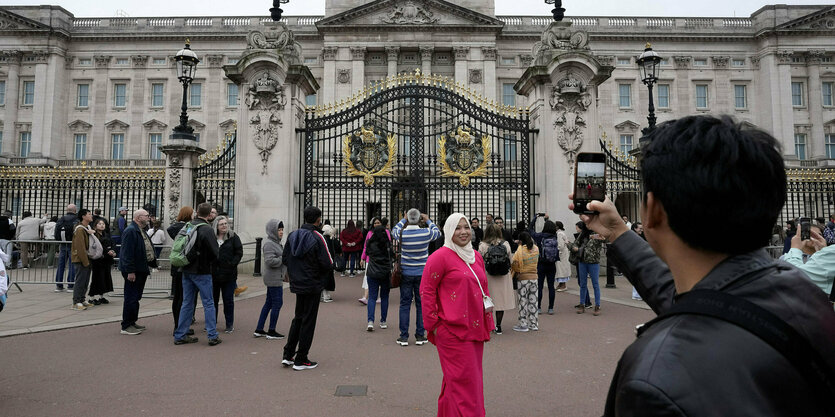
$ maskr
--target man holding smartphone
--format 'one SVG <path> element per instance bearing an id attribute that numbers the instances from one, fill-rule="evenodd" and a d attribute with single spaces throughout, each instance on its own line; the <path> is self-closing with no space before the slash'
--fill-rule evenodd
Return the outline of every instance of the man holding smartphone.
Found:
<path id="1" fill-rule="evenodd" d="M 637 289 L 643 299 L 660 317 L 639 329 L 639 337 L 622 355 L 608 393 L 605 416 L 733 415 L 830 415 L 835 363 L 835 312 L 824 294 L 797 269 L 772 259 L 764 249 L 786 199 L 786 174 L 778 142 L 770 134 L 734 123 L 729 117 L 693 116 L 663 123 L 649 134 L 641 163 L 644 196 L 641 211 L 646 241 L 628 229 L 611 200 L 588 202 L 588 210 L 600 213 L 582 216 L 587 225 L 610 241 L 610 258 Z M 800 356 L 769 338 L 767 330 L 776 328 L 797 336 L 785 339 L 804 349 Z M 739 307 L 758 323 L 767 322 L 766 331 L 739 320 L 738 310 L 721 306 Z M 720 224 L 733 233 L 733 238 L 718 238 L 705 224 Z M 693 313 L 694 300 L 707 302 L 700 305 L 707 312 Z"/>

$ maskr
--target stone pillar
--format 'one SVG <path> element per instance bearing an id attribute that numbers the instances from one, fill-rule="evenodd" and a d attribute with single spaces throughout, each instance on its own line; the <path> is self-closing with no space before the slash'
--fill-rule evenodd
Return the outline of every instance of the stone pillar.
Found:
<path id="1" fill-rule="evenodd" d="M 46 108 L 51 108 L 53 97 L 47 95 L 49 81 L 48 76 L 48 55 L 34 54 L 35 62 L 35 85 L 34 104 L 32 108 L 32 117 L 30 157 L 36 157 L 43 156 L 42 151 L 45 142 L 50 140 L 50 131 L 46 128 L 52 123 L 46 123 L 50 115 Z"/>
<path id="2" fill-rule="evenodd" d="M 812 159 L 822 159 L 826 157 L 825 146 L 825 141 L 822 99 L 821 92 L 818 90 L 821 88 L 820 67 L 824 51 L 820 50 L 813 50 L 807 55 L 808 67 L 808 111 L 810 120 L 811 130 L 809 137 L 807 141 L 809 150 L 807 155 Z"/>
<path id="3" fill-rule="evenodd" d="M 432 74 L 432 59 L 434 48 L 433 46 L 420 46 L 421 64 L 421 72 L 425 75 Z"/>
<path id="4" fill-rule="evenodd" d="M 146 71 L 148 55 L 135 55 L 131 57 L 131 64 L 134 69 L 130 84 L 129 97 L 129 115 L 126 115 L 126 122 L 133 127 L 128 133 L 131 136 L 125 138 L 125 159 L 143 159 L 148 157 L 148 151 L 146 147 L 147 140 L 144 136 L 145 132 L 142 125 L 145 122 L 144 117 L 147 106 L 145 100 L 149 93 L 149 86 L 146 85 Z M 193 200 L 186 200 L 190 202 Z"/>
<path id="5" fill-rule="evenodd" d="M 351 82 L 352 88 L 351 95 L 355 94 L 363 89 L 365 82 L 364 69 L 365 65 L 366 49 L 365 47 L 352 47 L 350 48 L 352 59 L 352 67 Z"/>
<path id="6" fill-rule="evenodd" d="M 492 46 L 487 47 L 482 47 L 482 53 L 484 73 L 483 72 L 484 96 L 487 100 L 498 101 L 497 98 L 496 69 L 497 49 Z"/>
<path id="7" fill-rule="evenodd" d="M 336 60 L 339 48 L 334 46 L 327 46 L 323 48 L 323 59 L 324 63 L 323 76 L 323 81 L 324 85 L 322 91 L 322 97 L 320 102 L 325 104 L 334 103 L 336 98 L 336 85 L 337 81 Z"/>
<path id="8" fill-rule="evenodd" d="M 109 84 L 108 69 L 112 56 L 94 55 L 95 69 L 95 76 L 90 89 L 94 97 L 91 102 L 90 110 L 93 117 L 93 130 L 88 138 L 88 157 L 92 159 L 110 159 L 111 152 L 109 131 L 105 126 L 110 120 L 105 119 L 114 107 L 112 92 L 108 95 L 112 88 Z M 181 94 L 173 94 L 181 99 Z M 179 108 L 179 103 L 176 108 Z"/>
<path id="9" fill-rule="evenodd" d="M 763 78 L 770 81 L 770 102 L 773 112 L 765 114 L 772 114 L 772 135 L 782 140 L 784 156 L 796 157 L 794 142 L 794 112 L 792 104 L 791 83 L 791 51 L 780 51 L 769 57 L 773 59 L 762 58 L 763 66 L 771 64 L 769 69 L 773 75 Z"/>
<path id="10" fill-rule="evenodd" d="M 179 139 L 169 138 L 167 145 L 160 147 L 161 152 L 165 154 L 167 159 L 164 192 L 164 200 L 163 207 L 160 207 L 160 212 L 164 214 L 166 225 L 176 220 L 177 215 L 181 207 L 192 205 L 194 200 L 193 179 L 193 171 L 197 167 L 198 157 L 207 151 L 198 146 L 196 141 L 185 139 Z"/>
<path id="11" fill-rule="evenodd" d="M 14 145 L 17 140 L 15 127 L 18 117 L 20 90 L 19 74 L 21 55 L 18 51 L 5 51 L 1 53 L 6 59 L 7 71 L 4 116 L 2 129 L 3 135 L 3 139 L 0 150 L 0 156 L 11 156 L 15 154 Z"/>
<path id="12" fill-rule="evenodd" d="M 463 85 L 468 85 L 468 60 L 469 52 L 470 48 L 466 46 L 454 46 L 455 62 L 455 81 Z"/>
<path id="13" fill-rule="evenodd" d="M 400 49 L 399 47 L 387 47 L 385 48 L 387 55 L 387 77 L 394 77 L 397 73 L 397 66 Z"/>

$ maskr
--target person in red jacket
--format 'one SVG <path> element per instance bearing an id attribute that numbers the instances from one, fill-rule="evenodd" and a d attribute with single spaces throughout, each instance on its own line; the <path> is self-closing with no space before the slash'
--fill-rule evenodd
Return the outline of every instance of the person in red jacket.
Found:
<path id="1" fill-rule="evenodd" d="M 346 271 L 349 271 L 351 277 L 355 277 L 355 267 L 357 266 L 363 240 L 362 232 L 356 226 L 353 220 L 348 220 L 347 224 L 340 234 L 340 239 L 344 256 L 344 262 L 346 263 L 346 267 L 341 274 L 341 276 L 346 276 Z"/>

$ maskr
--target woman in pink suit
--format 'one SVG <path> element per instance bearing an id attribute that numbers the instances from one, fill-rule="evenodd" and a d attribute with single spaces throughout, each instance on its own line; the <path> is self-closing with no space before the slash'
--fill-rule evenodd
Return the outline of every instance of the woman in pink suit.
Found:
<path id="1" fill-rule="evenodd" d="M 471 242 L 472 234 L 469 221 L 464 215 L 456 213 L 447 218 L 444 228 L 445 244 L 428 258 L 421 280 L 420 290 L 424 323 L 430 342 L 436 345 L 443 374 L 442 388 L 438 401 L 438 416 L 485 416 L 482 364 L 484 343 L 490 340 L 490 333 L 494 328 L 492 314 L 485 312 L 482 292 L 489 296 L 484 262 L 480 254 L 474 251 Z"/>

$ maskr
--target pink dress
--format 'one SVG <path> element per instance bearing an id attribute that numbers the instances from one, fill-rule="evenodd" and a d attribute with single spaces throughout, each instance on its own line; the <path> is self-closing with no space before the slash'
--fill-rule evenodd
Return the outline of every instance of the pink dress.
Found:
<path id="1" fill-rule="evenodd" d="M 424 324 L 430 341 L 436 345 L 443 373 L 443 381 L 438 403 L 438 416 L 485 416 L 482 365 L 484 342 L 490 340 L 490 332 L 495 328 L 492 314 L 484 312 L 481 291 L 473 273 L 477 275 L 486 294 L 489 292 L 483 259 L 479 253 L 475 253 L 476 262 L 470 266 L 474 272 L 450 249 L 442 247 L 429 257 L 422 276 L 420 288 Z"/>

